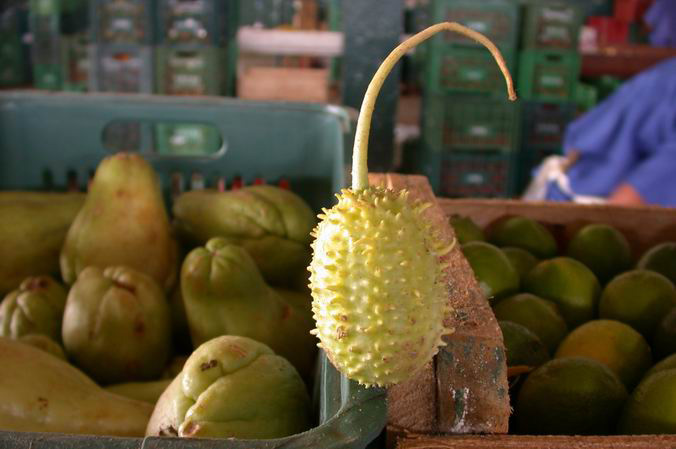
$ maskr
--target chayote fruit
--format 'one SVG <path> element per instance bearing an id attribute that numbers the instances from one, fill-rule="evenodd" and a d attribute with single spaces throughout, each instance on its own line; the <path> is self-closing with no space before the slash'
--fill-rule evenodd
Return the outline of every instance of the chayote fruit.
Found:
<path id="1" fill-rule="evenodd" d="M 67 291 L 51 277 L 47 276 L 28 277 L 22 282 L 18 289 L 9 293 L 0 304 L 0 336 L 15 338 L 30 334 L 43 334 L 58 342 L 61 341 L 61 323 L 67 295 Z"/>
<path id="2" fill-rule="evenodd" d="M 119 266 L 102 269 L 95 267 L 85 268 L 79 275 L 68 296 L 64 315 L 62 335 L 65 348 L 71 359 L 94 379 L 103 384 L 148 380 L 159 377 L 169 356 L 170 344 L 170 315 L 168 303 L 162 289 L 151 277 L 128 267 Z"/>
<path id="3" fill-rule="evenodd" d="M 266 283 L 256 265 L 247 251 L 220 238 L 213 238 L 203 247 L 193 250 L 186 258 L 182 267 L 180 282 L 185 310 L 194 347 L 208 340 L 223 335 L 236 335 L 252 338 L 267 345 L 278 354 L 288 359 L 304 377 L 308 378 L 313 367 L 317 340 L 309 332 L 314 326 L 310 305 L 311 301 L 309 293 L 290 292 L 273 289 Z"/>
<path id="4" fill-rule="evenodd" d="M 183 239 L 195 245 L 203 245 L 212 238 L 220 237 L 247 250 L 255 262 L 265 279 L 273 285 L 297 288 L 307 286 L 307 268 L 311 257 L 310 248 L 311 232 L 316 223 L 315 215 L 308 205 L 297 195 L 287 190 L 267 185 L 246 187 L 242 189 L 224 192 L 212 190 L 195 190 L 181 194 L 174 203 L 173 208 L 176 226 Z"/>
<path id="5" fill-rule="evenodd" d="M 277 355 L 266 345 L 248 338 L 235 336 L 221 336 L 208 341 L 198 347 L 188 359 L 182 371 L 164 392 L 157 403 L 146 431 L 146 436 L 167 436 L 217 438 L 265 439 L 282 437 L 302 432 L 309 427 L 309 397 L 303 382 L 298 373 L 286 359 Z"/>

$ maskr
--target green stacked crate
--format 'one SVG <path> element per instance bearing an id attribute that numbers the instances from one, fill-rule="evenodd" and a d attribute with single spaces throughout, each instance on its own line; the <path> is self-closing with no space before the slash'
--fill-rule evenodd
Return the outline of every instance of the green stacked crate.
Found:
<path id="1" fill-rule="evenodd" d="M 480 44 L 454 33 L 446 33 L 435 36 L 431 39 L 427 48 L 425 89 L 430 91 L 456 93 L 489 94 L 504 93 L 504 84 L 500 82 L 501 75 L 492 57 Z M 518 40 L 519 12 L 518 6 L 509 1 L 489 0 L 478 2 L 471 0 L 435 0 L 430 3 L 431 11 L 430 16 L 432 22 L 453 21 L 458 22 L 484 34 L 499 47 L 504 56 L 510 71 L 514 69 L 516 61 L 516 49 Z"/>
<path id="2" fill-rule="evenodd" d="M 19 85 L 25 82 L 24 61 L 21 42 L 18 12 L 11 8 L 0 15 L 0 87 L 5 86 L 14 86 Z"/>
<path id="3" fill-rule="evenodd" d="M 156 93 L 183 95 L 232 95 L 234 88 L 236 56 L 235 36 L 238 23 L 238 13 L 237 2 L 230 0 L 202 0 L 198 2 L 191 0 L 159 0 L 159 12 L 157 25 L 158 45 L 156 55 Z"/>
<path id="4" fill-rule="evenodd" d="M 576 50 L 580 31 L 583 20 L 582 12 L 579 6 L 558 0 L 554 1 L 532 3 L 526 7 L 525 14 L 524 34 L 522 39 L 524 49 L 557 49 Z"/>
<path id="5" fill-rule="evenodd" d="M 519 94 L 522 99 L 550 102 L 567 102 L 575 100 L 575 91 L 578 81 L 580 69 L 580 58 L 578 53 L 573 51 L 557 50 L 546 51 L 536 50 L 523 50 L 521 54 L 518 80 Z"/>
<path id="6" fill-rule="evenodd" d="M 220 48 L 214 47 L 208 47 L 200 49 L 186 49 L 167 47 L 157 47 L 156 52 L 156 89 L 157 93 L 176 95 L 219 95 L 225 91 L 227 79 L 225 75 L 227 71 L 226 53 Z"/>
<path id="7" fill-rule="evenodd" d="M 79 33 L 71 35 L 62 36 L 63 85 L 63 89 L 67 91 L 82 92 L 87 90 L 89 82 L 90 63 L 89 46 L 89 37 L 87 33 Z"/>
<path id="8" fill-rule="evenodd" d="M 572 103 L 558 104 L 554 103 L 526 102 L 523 107 L 521 139 L 522 143 L 519 155 L 519 171 L 517 188 L 520 191 L 526 187 L 531 178 L 532 172 L 545 158 L 551 155 L 562 155 L 562 145 L 566 127 L 575 116 L 576 112 L 576 104 Z"/>
<path id="9" fill-rule="evenodd" d="M 234 91 L 236 58 L 236 30 L 239 22 L 237 2 L 233 0 L 202 0 L 197 2 L 193 0 L 159 0 L 159 13 L 156 26 L 159 45 L 156 49 L 156 68 L 155 91 L 162 94 L 177 95 L 232 95 Z M 205 151 L 218 150 L 222 145 L 219 134 L 212 126 L 205 125 L 177 123 L 175 124 L 162 124 L 156 128 L 156 140 L 160 152 L 166 154 L 198 154 Z"/>
<path id="10" fill-rule="evenodd" d="M 423 121 L 422 134 L 427 145 L 445 152 L 452 151 L 472 151 L 493 150 L 503 152 L 512 152 L 517 146 L 518 141 L 519 113 L 519 104 L 500 99 L 476 97 L 466 97 L 434 95 L 427 95 L 424 100 Z"/>
<path id="11" fill-rule="evenodd" d="M 38 89 L 57 90 L 62 88 L 61 42 L 60 19 L 62 6 L 60 0 L 29 0 L 29 26 L 33 40 L 32 45 L 32 55 L 33 77 L 34 84 Z"/>
<path id="12" fill-rule="evenodd" d="M 450 46 L 441 52 L 434 48 L 428 53 L 428 66 L 427 77 L 425 85 L 426 89 L 442 93 L 494 94 L 499 95 L 504 95 L 505 86 L 503 77 L 491 54 L 483 48 L 466 48 Z M 515 50 L 503 50 L 502 53 L 511 72 L 515 66 L 516 54 Z"/>
<path id="13" fill-rule="evenodd" d="M 516 158 L 514 151 L 518 146 L 519 122 L 519 105 L 506 99 L 504 78 L 491 54 L 480 44 L 454 33 L 445 33 L 431 38 L 426 48 L 422 134 L 422 154 L 417 169 L 427 176 L 438 194 L 453 197 L 475 196 L 480 197 L 507 197 L 513 195 L 516 176 Z M 430 5 L 430 21 L 434 23 L 444 21 L 455 21 L 484 34 L 498 46 L 511 72 L 515 74 L 519 26 L 519 7 L 512 1 L 488 0 L 479 2 L 472 0 L 433 0 Z"/>
<path id="14" fill-rule="evenodd" d="M 152 93 L 154 85 L 153 45 L 155 41 L 154 22 L 155 0 L 92 0 L 91 5 L 92 67 L 93 71 L 90 77 L 89 83 L 91 91 L 106 92 Z"/>
<path id="15" fill-rule="evenodd" d="M 526 6 L 524 34 L 522 41 L 524 47 L 519 57 L 518 85 L 521 98 L 531 100 L 538 100 L 552 102 L 567 102 L 575 100 L 575 89 L 580 71 L 580 56 L 577 50 L 579 34 L 582 24 L 581 8 L 577 5 L 555 1 L 555 2 L 534 3 Z"/>
<path id="16" fill-rule="evenodd" d="M 519 104 L 496 98 L 471 96 L 427 95 L 424 100 L 422 136 L 423 158 L 418 169 L 430 178 L 431 184 L 439 194 L 452 197 L 471 196 L 488 196 L 507 197 L 513 195 L 516 176 L 516 154 L 514 150 L 518 148 L 519 126 Z M 481 177 L 476 173 L 486 173 Z"/>
<path id="17" fill-rule="evenodd" d="M 580 31 L 583 21 L 582 5 L 560 0 L 552 1 L 530 1 L 525 5 L 524 29 L 522 40 L 522 50 L 520 54 L 517 84 L 520 98 L 529 101 L 523 106 L 522 141 L 519 157 L 519 176 L 518 187 L 519 191 L 525 188 L 531 177 L 532 170 L 547 156 L 561 153 L 563 138 L 567 124 L 575 117 L 577 101 L 587 105 L 595 100 L 593 92 L 580 86 L 579 79 L 581 59 L 577 49 Z"/>

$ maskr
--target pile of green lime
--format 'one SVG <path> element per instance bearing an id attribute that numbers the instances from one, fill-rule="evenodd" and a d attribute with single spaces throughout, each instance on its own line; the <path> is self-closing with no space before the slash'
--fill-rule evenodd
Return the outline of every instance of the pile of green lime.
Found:
<path id="1" fill-rule="evenodd" d="M 676 433 L 676 259 L 676 242 L 657 242 L 645 251 L 639 253 L 619 229 L 604 223 L 593 223 L 582 226 L 567 239 L 560 230 L 527 217 L 513 216 L 503 218 L 482 229 L 469 218 L 455 215 L 451 222 L 463 244 L 462 249 L 492 307 L 503 334 L 509 375 L 513 376 L 510 391 L 514 412 L 512 432 L 535 434 L 595 435 Z"/>

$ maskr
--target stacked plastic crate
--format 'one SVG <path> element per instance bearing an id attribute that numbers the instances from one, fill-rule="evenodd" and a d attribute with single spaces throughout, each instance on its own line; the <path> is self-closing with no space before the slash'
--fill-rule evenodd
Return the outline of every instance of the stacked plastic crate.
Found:
<path id="1" fill-rule="evenodd" d="M 563 136 L 567 123 L 574 118 L 575 112 L 576 89 L 580 72 L 580 56 L 577 49 L 580 30 L 583 18 L 580 6 L 560 1 L 558 2 L 534 2 L 526 6 L 524 18 L 523 48 L 520 55 L 518 74 L 518 93 L 523 102 L 522 140 L 520 158 L 519 190 L 525 187 L 531 177 L 532 171 L 546 156 L 561 153 Z"/>
<path id="2" fill-rule="evenodd" d="M 234 81 L 235 35 L 238 21 L 236 3 L 232 0 L 158 0 L 159 6 L 157 18 L 158 44 L 156 55 L 156 84 L 158 93 L 180 95 L 231 95 Z"/>
<path id="3" fill-rule="evenodd" d="M 88 91 L 91 61 L 90 56 L 90 50 L 91 34 L 89 30 L 89 0 L 65 0 L 61 17 L 62 65 L 62 71 L 63 89 L 67 91 Z"/>
<path id="4" fill-rule="evenodd" d="M 233 0 L 158 0 L 159 4 L 156 27 L 158 34 L 158 44 L 156 48 L 156 93 L 170 95 L 231 95 L 234 87 L 236 56 L 235 34 L 238 21 L 237 3 Z M 162 123 L 156 127 L 159 152 L 169 154 L 203 154 L 206 149 L 218 149 L 221 145 L 220 136 L 216 129 L 208 125 L 179 123 L 173 124 Z"/>
<path id="5" fill-rule="evenodd" d="M 0 13 L 0 87 L 20 85 L 26 83 L 26 74 L 21 37 L 20 15 L 18 7 L 11 7 Z"/>
<path id="6" fill-rule="evenodd" d="M 154 24 L 153 19 L 155 2 L 151 0 L 91 0 L 91 28 L 93 45 L 92 56 L 92 75 L 90 79 L 90 87 L 92 91 L 105 92 L 138 93 L 153 93 L 153 65 Z"/>
<path id="7" fill-rule="evenodd" d="M 452 197 L 507 197 L 513 194 L 516 180 L 515 151 L 518 147 L 519 119 L 519 105 L 507 100 L 505 82 L 492 56 L 483 46 L 456 34 L 446 33 L 433 37 L 426 48 L 422 124 L 422 155 L 418 169 L 429 178 L 438 195 Z M 485 34 L 500 48 L 510 70 L 514 72 L 517 56 L 519 13 L 518 5 L 511 1 L 487 0 L 479 2 L 474 0 L 433 0 L 430 5 L 432 22 L 456 21 Z"/>
<path id="8" fill-rule="evenodd" d="M 62 2 L 58 0 L 30 0 L 29 7 L 29 26 L 32 38 L 32 44 L 31 55 L 33 71 L 33 84 L 37 89 L 60 90 L 62 86 L 61 41 L 61 20 Z"/>
<path id="9" fill-rule="evenodd" d="M 32 39 L 31 55 L 34 86 L 39 89 L 84 91 L 87 87 L 89 71 L 88 36 L 87 30 L 88 22 L 88 0 L 29 0 L 29 26 Z"/>

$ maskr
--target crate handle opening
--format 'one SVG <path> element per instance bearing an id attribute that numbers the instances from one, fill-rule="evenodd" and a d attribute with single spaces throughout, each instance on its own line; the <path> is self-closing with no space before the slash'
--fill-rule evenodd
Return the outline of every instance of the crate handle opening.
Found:
<path id="1" fill-rule="evenodd" d="M 207 122 L 134 119 L 117 119 L 109 122 L 103 127 L 101 134 L 102 146 L 108 151 L 113 152 L 128 151 L 141 153 L 145 156 L 152 158 L 216 159 L 224 154 L 227 146 L 221 132 L 217 126 Z"/>

